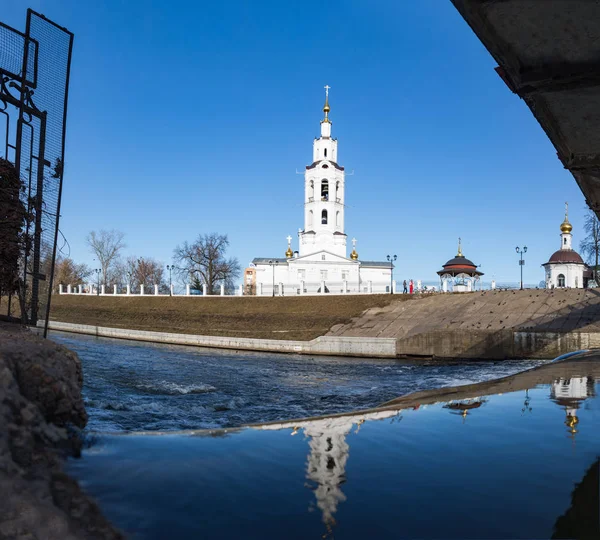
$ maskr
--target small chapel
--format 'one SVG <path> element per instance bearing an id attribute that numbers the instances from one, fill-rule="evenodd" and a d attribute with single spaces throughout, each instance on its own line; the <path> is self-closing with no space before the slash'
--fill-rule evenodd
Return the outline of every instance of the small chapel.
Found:
<path id="1" fill-rule="evenodd" d="M 545 270 L 545 280 L 546 288 L 582 288 L 587 287 L 588 280 L 591 278 L 591 272 L 581 257 L 572 247 L 572 226 L 569 221 L 568 216 L 568 203 L 565 203 L 565 217 L 560 226 L 560 234 L 561 242 L 560 249 L 554 252 L 548 261 L 542 265 Z"/>
<path id="2" fill-rule="evenodd" d="M 347 236 L 345 230 L 346 191 L 344 167 L 338 161 L 338 141 L 331 136 L 332 124 L 330 119 L 329 86 L 325 86 L 325 104 L 323 108 L 324 117 L 320 123 L 320 137 L 314 139 L 312 163 L 306 166 L 304 177 L 304 227 L 298 230 L 298 247 L 295 251 L 292 246 L 292 237 L 288 236 L 285 257 L 256 257 L 246 270 L 244 276 L 244 294 L 251 294 L 272 296 L 329 293 L 343 294 L 372 293 L 388 293 L 396 286 L 391 282 L 392 262 L 363 261 L 359 258 L 356 239 L 352 239 L 352 252 L 347 257 Z"/>

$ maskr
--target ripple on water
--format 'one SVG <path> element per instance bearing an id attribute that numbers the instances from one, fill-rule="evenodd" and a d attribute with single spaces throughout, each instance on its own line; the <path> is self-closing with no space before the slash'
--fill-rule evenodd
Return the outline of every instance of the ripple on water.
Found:
<path id="1" fill-rule="evenodd" d="M 121 431 L 207 429 L 343 412 L 373 407 L 401 395 L 416 391 L 472 383 L 508 375 L 539 365 L 543 361 L 512 361 L 504 362 L 476 361 L 444 363 L 424 361 L 323 357 L 219 351 L 181 346 L 159 345 L 56 333 L 52 332 L 52 338 L 76 351 L 82 360 L 84 375 L 83 394 L 90 418 L 88 429 L 102 431 Z"/>

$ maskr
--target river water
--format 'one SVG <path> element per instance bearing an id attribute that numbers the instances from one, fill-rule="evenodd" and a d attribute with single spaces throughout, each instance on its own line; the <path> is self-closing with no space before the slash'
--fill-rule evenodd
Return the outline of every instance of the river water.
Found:
<path id="1" fill-rule="evenodd" d="M 416 391 L 478 382 L 512 374 L 539 365 L 543 361 L 477 361 L 451 362 L 308 356 L 241 352 L 152 344 L 55 332 L 51 332 L 51 338 L 77 352 L 82 360 L 84 375 L 83 393 L 89 417 L 88 429 L 101 432 L 166 431 L 236 427 L 245 424 L 321 415 L 369 408 L 404 394 Z"/>

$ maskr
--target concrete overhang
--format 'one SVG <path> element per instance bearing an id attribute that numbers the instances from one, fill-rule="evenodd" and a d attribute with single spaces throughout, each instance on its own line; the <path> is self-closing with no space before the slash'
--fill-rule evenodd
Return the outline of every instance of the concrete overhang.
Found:
<path id="1" fill-rule="evenodd" d="M 585 196 L 587 203 L 600 218 L 600 0 L 450 0 L 498 64 L 496 70 L 509 88 L 523 99 L 553 144 L 564 167 L 571 172 Z"/>

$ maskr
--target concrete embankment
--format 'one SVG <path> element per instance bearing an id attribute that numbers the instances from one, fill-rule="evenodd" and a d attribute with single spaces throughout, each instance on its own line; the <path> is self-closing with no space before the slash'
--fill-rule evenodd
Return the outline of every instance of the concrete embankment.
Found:
<path id="1" fill-rule="evenodd" d="M 51 328 L 100 336 L 220 348 L 309 354 L 388 357 L 401 356 L 419 356 L 441 358 L 505 359 L 510 358 L 551 358 L 577 350 L 600 348 L 600 290 L 556 290 L 492 291 L 458 294 L 414 295 L 385 295 L 333 297 L 245 298 L 97 298 L 93 297 L 57 298 L 58 311 L 52 313 Z"/>
<path id="2" fill-rule="evenodd" d="M 95 502 L 82 491 L 77 483 L 62 471 L 62 457 L 78 452 L 81 444 L 77 438 L 68 435 L 69 426 L 84 427 L 87 421 L 81 390 L 83 379 L 80 361 L 76 354 L 52 342 L 43 340 L 17 325 L 0 322 L 0 538 L 23 539 L 119 539 L 124 537 L 103 516 Z"/>
<path id="3" fill-rule="evenodd" d="M 54 321 L 49 321 L 49 329 L 105 337 L 158 343 L 197 346 L 211 348 L 319 355 L 373 357 L 392 358 L 396 356 L 396 339 L 362 337 L 358 338 L 348 337 L 322 336 L 309 341 L 301 341 L 211 336 L 135 330 L 66 323 Z"/>
<path id="4" fill-rule="evenodd" d="M 574 351 L 600 347 L 600 290 L 560 290 L 489 291 L 473 293 L 423 296 L 412 302 L 392 303 L 388 306 L 371 308 L 348 323 L 332 327 L 327 336 L 347 337 L 392 338 L 396 340 L 396 353 L 400 356 L 420 355 L 443 358 L 552 358 Z"/>

